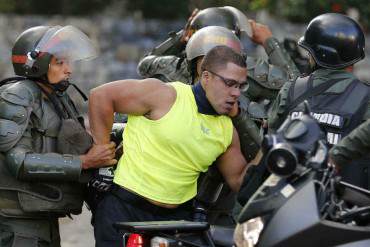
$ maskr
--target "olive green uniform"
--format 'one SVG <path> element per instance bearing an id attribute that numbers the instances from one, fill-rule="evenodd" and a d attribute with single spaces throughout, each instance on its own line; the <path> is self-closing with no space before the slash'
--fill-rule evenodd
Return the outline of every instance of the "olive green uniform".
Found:
<path id="1" fill-rule="evenodd" d="M 325 91 L 325 93 L 334 93 L 339 94 L 345 91 L 348 86 L 355 78 L 354 74 L 342 70 L 318 69 L 312 73 L 313 77 L 313 86 L 315 87 L 326 82 L 330 79 L 342 79 Z M 268 117 L 268 122 L 269 130 L 272 131 L 277 130 L 283 122 L 287 116 L 287 112 L 286 111 L 289 106 L 288 103 L 289 92 L 290 88 L 293 84 L 293 82 L 289 81 L 282 87 L 276 99 L 269 112 Z M 364 116 L 364 121 L 370 117 L 370 101 L 369 106 L 367 111 Z"/>
<path id="2" fill-rule="evenodd" d="M 335 145 L 357 127 L 370 116 L 369 92 L 370 88 L 367 84 L 359 80 L 351 73 L 344 70 L 318 69 L 312 73 L 306 84 L 301 83 L 304 78 L 298 79 L 296 84 L 286 84 L 280 92 L 270 113 L 269 124 L 270 131 L 276 130 L 290 113 L 293 118 L 299 115 L 302 111 L 302 105 L 298 106 L 296 102 L 302 102 L 305 98 L 312 104 L 312 114 L 318 121 L 325 132 L 328 146 Z M 345 181 L 363 188 L 369 188 L 369 158 L 352 162 L 351 165 L 343 166 L 340 174 Z M 331 151 L 334 156 L 334 160 L 338 159 L 341 165 L 345 160 L 349 161 L 351 155 L 350 150 L 358 155 L 361 149 L 357 150 L 361 145 L 359 139 L 355 138 L 351 135 L 350 139 L 345 141 L 346 145 L 340 144 Z M 295 101 L 296 95 L 299 100 Z"/>
<path id="3" fill-rule="evenodd" d="M 348 164 L 352 161 L 363 157 L 369 153 L 370 149 L 370 120 L 368 120 L 362 124 L 348 135 L 344 138 L 330 150 L 330 155 L 333 161 L 337 164 L 341 166 Z"/>
<path id="4" fill-rule="evenodd" d="M 34 81 L 24 80 L 4 85 L 0 89 L 0 218 L 0 246 L 60 246 L 58 223 L 58 218 L 73 214 L 79 214 L 82 209 L 84 190 L 84 185 L 79 154 L 85 153 L 91 145 L 91 139 L 77 120 L 78 116 L 77 110 L 66 93 L 53 96 L 61 112 L 57 112 L 55 106 Z"/>

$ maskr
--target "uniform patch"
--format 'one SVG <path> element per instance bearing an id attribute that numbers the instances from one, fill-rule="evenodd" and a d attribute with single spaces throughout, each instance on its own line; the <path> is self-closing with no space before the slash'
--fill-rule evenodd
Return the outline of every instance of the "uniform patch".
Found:
<path id="1" fill-rule="evenodd" d="M 310 114 L 321 124 L 324 124 L 331 127 L 338 128 L 342 128 L 344 124 L 344 118 L 341 116 L 336 114 L 326 113 L 314 113 L 314 112 Z M 298 118 L 303 115 L 303 112 L 292 112 L 291 115 L 292 119 Z"/>

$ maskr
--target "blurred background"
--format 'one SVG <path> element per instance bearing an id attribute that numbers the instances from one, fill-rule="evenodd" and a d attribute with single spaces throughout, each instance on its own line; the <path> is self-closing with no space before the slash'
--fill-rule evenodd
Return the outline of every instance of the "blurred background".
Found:
<path id="1" fill-rule="evenodd" d="M 86 63 L 77 64 L 74 73 L 73 80 L 87 93 L 92 88 L 109 81 L 127 78 L 139 78 L 136 71 L 136 67 L 139 60 L 154 47 L 166 39 L 170 31 L 177 31 L 182 29 L 194 8 L 200 9 L 217 6 L 233 6 L 244 12 L 247 16 L 269 26 L 275 37 L 281 41 L 285 38 L 290 38 L 296 40 L 303 34 L 305 27 L 312 18 L 320 14 L 328 12 L 336 12 L 346 14 L 357 20 L 361 25 L 366 34 L 370 31 L 370 1 L 366 0 L 222 0 L 153 0 L 61 0 L 0 0 L 0 78 L 5 78 L 13 75 L 13 69 L 10 61 L 11 49 L 16 38 L 21 32 L 30 27 L 40 25 L 74 25 L 87 34 L 94 42 L 99 52 L 99 57 Z M 75 217 L 73 221 L 69 219 L 61 219 L 61 226 L 62 246 L 94 246 L 93 234 L 88 210 L 84 210 L 83 214 Z M 367 57 L 356 66 L 355 71 L 356 75 L 366 81 L 370 81 L 370 62 L 369 58 L 370 48 L 367 43 L 366 50 Z M 82 102 L 74 91 L 70 89 L 82 112 L 86 112 L 86 103 Z M 260 56 L 265 56 L 263 49 L 253 46 L 250 52 Z"/>

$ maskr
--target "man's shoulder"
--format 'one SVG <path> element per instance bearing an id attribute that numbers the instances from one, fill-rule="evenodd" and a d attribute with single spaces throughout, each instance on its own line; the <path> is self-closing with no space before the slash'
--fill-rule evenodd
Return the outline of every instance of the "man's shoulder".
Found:
<path id="1" fill-rule="evenodd" d="M 27 106 L 31 105 L 34 102 L 40 97 L 41 93 L 41 91 L 37 85 L 32 81 L 28 80 L 25 80 L 21 81 L 6 85 L 2 86 L 1 89 L 0 97 L 4 100 L 11 103 L 18 105 Z"/>

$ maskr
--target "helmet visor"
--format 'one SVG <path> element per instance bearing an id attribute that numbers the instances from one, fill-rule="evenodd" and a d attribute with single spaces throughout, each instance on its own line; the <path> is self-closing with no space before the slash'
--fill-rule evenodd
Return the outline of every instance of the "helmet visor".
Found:
<path id="1" fill-rule="evenodd" d="M 249 22 L 248 19 L 245 14 L 235 7 L 229 6 L 222 7 L 228 10 L 233 13 L 233 14 L 236 18 L 239 26 L 240 32 L 244 32 L 250 37 L 252 37 L 253 33 Z"/>
<path id="2" fill-rule="evenodd" d="M 56 26 L 49 29 L 44 35 L 38 44 L 36 50 L 41 53 L 48 53 L 58 58 L 62 58 L 72 62 L 91 59 L 97 57 L 97 51 L 89 38 L 82 32 L 78 29 L 72 26 L 67 26 L 63 27 L 59 26 Z"/>

